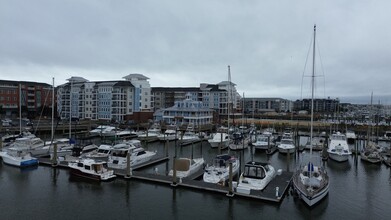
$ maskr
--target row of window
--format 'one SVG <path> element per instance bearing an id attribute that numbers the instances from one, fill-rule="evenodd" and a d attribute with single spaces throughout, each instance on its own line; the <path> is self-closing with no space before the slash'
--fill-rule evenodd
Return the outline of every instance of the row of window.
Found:
<path id="1" fill-rule="evenodd" d="M 10 90 L 6 90 L 0 89 L 0 94 L 17 94 L 17 90 L 14 89 Z"/>
<path id="2" fill-rule="evenodd" d="M 10 101 L 11 101 L 11 97 L 0 97 L 0 101 L 5 101 L 3 100 Z M 15 97 L 13 97 L 13 101 L 17 101 L 17 98 Z"/>

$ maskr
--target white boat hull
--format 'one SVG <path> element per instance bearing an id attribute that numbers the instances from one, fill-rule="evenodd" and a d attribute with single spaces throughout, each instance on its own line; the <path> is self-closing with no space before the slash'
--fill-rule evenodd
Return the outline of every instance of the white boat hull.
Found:
<path id="1" fill-rule="evenodd" d="M 309 207 L 313 206 L 319 202 L 328 194 L 329 190 L 329 185 L 328 185 L 317 194 L 313 196 L 307 196 L 305 192 L 304 192 L 298 187 L 294 184 L 293 184 L 295 189 L 298 194 L 298 195 Z"/>
<path id="2" fill-rule="evenodd" d="M 291 154 L 295 153 L 295 148 L 284 148 L 278 147 L 279 153 L 288 154 L 288 153 Z"/>
<path id="3" fill-rule="evenodd" d="M 38 165 L 38 163 L 39 163 L 37 159 L 28 155 L 21 157 L 14 157 L 9 155 L 5 152 L 1 152 L 0 155 L 2 158 L 4 163 L 8 165 L 19 167 L 26 167 Z"/>
<path id="4" fill-rule="evenodd" d="M 336 162 L 341 162 L 348 161 L 349 157 L 349 154 L 345 154 L 331 153 L 329 151 L 329 157 L 333 160 L 338 161 Z"/>
<path id="5" fill-rule="evenodd" d="M 221 168 L 215 168 L 212 166 L 213 167 L 209 167 L 205 168 L 205 171 L 203 176 L 203 180 L 204 182 L 213 183 L 223 183 L 228 180 L 229 176 L 229 167 Z M 238 161 L 232 165 L 232 176 L 234 176 L 238 173 L 239 167 L 239 163 Z"/>

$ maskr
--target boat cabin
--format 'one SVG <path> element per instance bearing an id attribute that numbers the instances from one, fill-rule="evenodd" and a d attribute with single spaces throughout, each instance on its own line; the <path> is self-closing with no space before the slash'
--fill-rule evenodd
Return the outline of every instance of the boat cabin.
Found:
<path id="1" fill-rule="evenodd" d="M 228 162 L 232 159 L 235 159 L 231 156 L 226 154 L 222 155 L 220 155 L 216 156 L 216 157 L 213 161 L 213 165 L 216 167 L 224 167 L 228 166 Z"/>
<path id="2" fill-rule="evenodd" d="M 105 170 L 107 170 L 107 163 L 103 162 L 97 162 L 95 163 L 87 161 L 86 163 L 80 162 L 77 163 L 77 167 L 84 168 L 86 170 L 94 171 L 96 173 L 101 173 Z"/>
<path id="3" fill-rule="evenodd" d="M 264 179 L 266 176 L 266 174 L 269 169 L 268 165 L 267 163 L 255 162 L 248 162 L 245 166 L 243 176 L 248 178 L 259 179 Z"/>

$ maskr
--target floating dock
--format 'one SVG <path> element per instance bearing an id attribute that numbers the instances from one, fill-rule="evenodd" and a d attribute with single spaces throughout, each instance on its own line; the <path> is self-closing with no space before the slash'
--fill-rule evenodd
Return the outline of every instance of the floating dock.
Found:
<path id="1" fill-rule="evenodd" d="M 236 193 L 235 186 L 232 190 L 232 194 L 230 194 L 230 188 L 226 185 L 224 186 L 222 185 L 204 182 L 201 180 L 196 180 L 203 175 L 203 170 L 201 170 L 189 177 L 181 179 L 177 178 L 175 183 L 173 177 L 157 173 L 147 173 L 139 171 L 132 171 L 130 178 L 138 180 L 147 181 L 164 184 L 169 184 L 173 186 L 189 188 L 200 190 L 213 192 L 218 193 L 222 193 L 226 195 L 234 196 L 236 195 L 240 197 L 247 198 L 256 199 L 264 201 L 279 203 L 282 202 L 284 196 L 288 189 L 289 189 L 293 174 L 292 172 L 283 171 L 281 174 L 276 176 L 268 185 L 264 190 L 251 190 L 249 194 L 245 194 L 237 192 Z M 116 174 L 120 176 L 126 177 L 126 171 L 122 170 L 116 170 Z"/>
<path id="2" fill-rule="evenodd" d="M 284 196 L 289 188 L 293 176 L 293 172 L 282 171 L 281 174 L 276 176 L 267 186 L 264 190 L 251 190 L 248 194 L 236 192 L 236 188 L 237 182 L 232 181 L 232 189 L 229 188 L 229 184 L 223 185 L 209 183 L 199 180 L 202 176 L 204 172 L 202 169 L 190 176 L 185 178 L 177 178 L 174 183 L 174 177 L 159 173 L 149 173 L 139 170 L 143 168 L 164 162 L 169 160 L 169 157 L 159 157 L 156 157 L 149 161 L 134 167 L 127 173 L 126 169 L 113 169 L 115 174 L 120 177 L 123 177 L 127 179 L 134 179 L 136 180 L 153 182 L 163 184 L 168 184 L 174 187 L 182 187 L 218 193 L 222 193 L 230 197 L 235 196 L 246 198 L 256 199 L 264 201 L 279 203 L 283 200 Z M 49 158 L 38 158 L 40 164 L 52 166 L 53 161 Z M 64 168 L 68 168 L 68 161 L 58 161 L 57 166 L 55 167 Z"/>

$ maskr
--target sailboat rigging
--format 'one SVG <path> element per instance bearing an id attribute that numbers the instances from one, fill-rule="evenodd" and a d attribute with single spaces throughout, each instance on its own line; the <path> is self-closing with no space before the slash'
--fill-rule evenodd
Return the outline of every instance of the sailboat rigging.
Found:
<path id="1" fill-rule="evenodd" d="M 308 160 L 301 164 L 295 173 L 293 177 L 293 186 L 295 190 L 298 194 L 301 199 L 309 206 L 313 206 L 319 202 L 328 194 L 329 190 L 329 178 L 327 173 L 325 169 L 320 165 L 316 165 L 313 155 L 312 149 L 313 127 L 314 103 L 314 96 L 315 74 L 315 49 L 316 29 L 316 25 L 314 25 L 313 46 L 313 61 L 311 81 L 311 112 L 310 135 L 310 154 Z"/>

